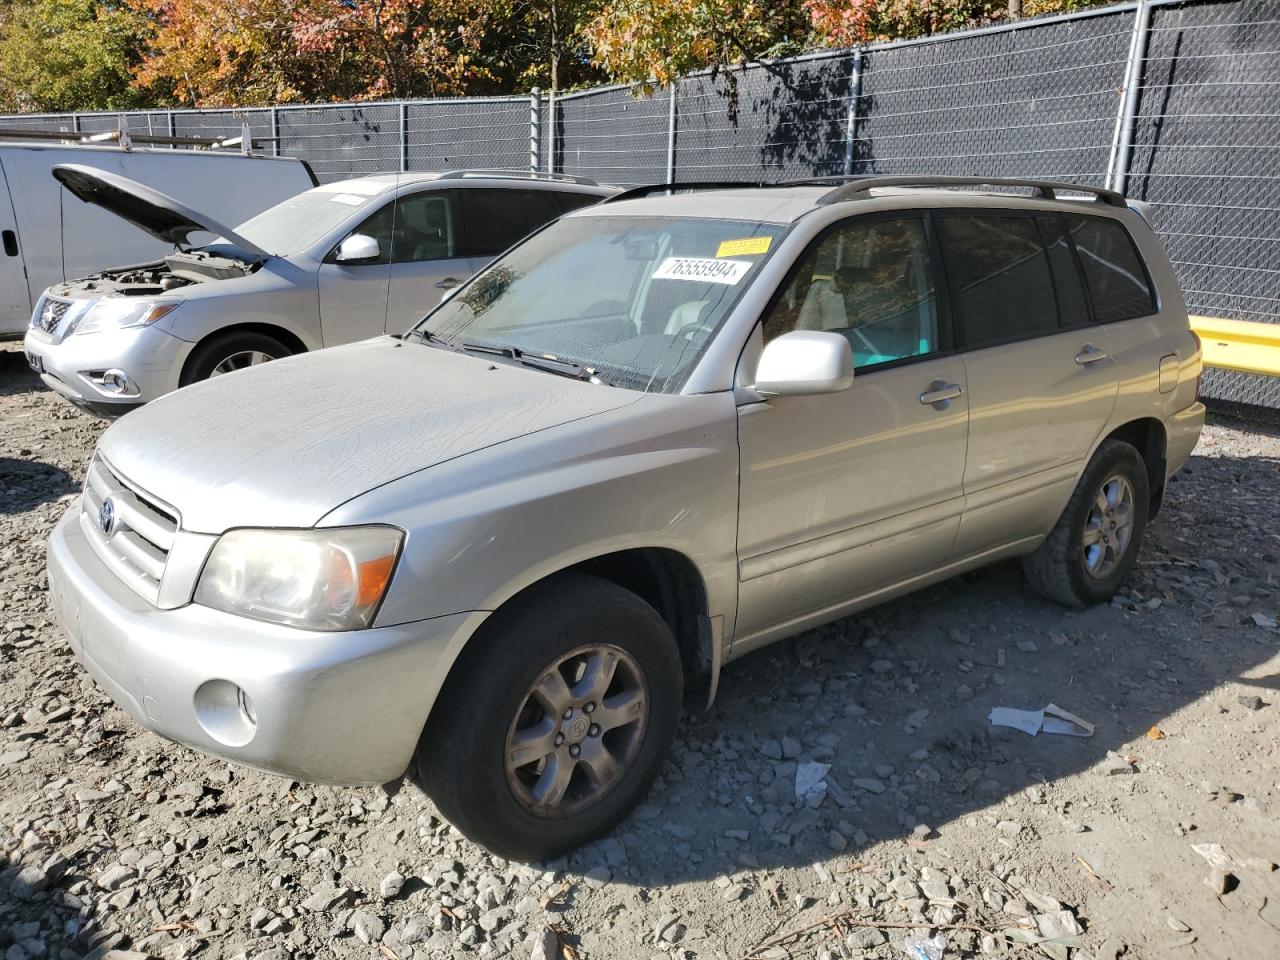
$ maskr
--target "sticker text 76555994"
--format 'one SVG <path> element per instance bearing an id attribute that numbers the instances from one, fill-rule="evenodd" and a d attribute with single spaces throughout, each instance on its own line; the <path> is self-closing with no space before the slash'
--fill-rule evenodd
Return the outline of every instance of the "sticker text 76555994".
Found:
<path id="1" fill-rule="evenodd" d="M 668 279 L 736 285 L 754 265 L 748 261 L 718 258 L 678 257 L 668 257 L 652 275 L 652 279 Z"/>

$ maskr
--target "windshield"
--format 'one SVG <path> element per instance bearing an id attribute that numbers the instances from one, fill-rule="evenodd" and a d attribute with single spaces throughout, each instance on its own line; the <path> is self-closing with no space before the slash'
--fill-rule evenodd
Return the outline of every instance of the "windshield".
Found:
<path id="1" fill-rule="evenodd" d="M 601 215 L 563 219 L 537 234 L 488 267 L 420 323 L 417 329 L 455 346 L 511 349 L 546 359 L 565 361 L 595 369 L 607 384 L 652 392 L 675 392 L 785 229 L 782 225 L 728 220 L 647 218 Z"/>
<path id="2" fill-rule="evenodd" d="M 383 193 L 393 185 L 364 181 L 347 181 L 321 186 L 294 196 L 266 210 L 236 227 L 235 232 L 267 252 L 277 256 L 287 256 L 304 250 L 320 240 L 358 211 L 373 212 Z"/>

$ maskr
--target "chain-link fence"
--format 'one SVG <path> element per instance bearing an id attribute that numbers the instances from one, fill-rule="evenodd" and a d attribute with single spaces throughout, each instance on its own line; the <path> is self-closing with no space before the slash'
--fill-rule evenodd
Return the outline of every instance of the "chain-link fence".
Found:
<path id="1" fill-rule="evenodd" d="M 765 181 L 825 174 L 896 173 L 1040 177 L 1113 185 L 1150 204 L 1193 314 L 1280 323 L 1280 4 L 1272 0 L 1145 0 L 981 29 L 693 75 L 644 98 L 618 86 L 577 92 L 551 100 L 541 95 L 221 110 L 140 111 L 124 115 L 130 131 L 209 139 L 240 136 L 242 123 L 273 152 L 306 159 L 323 182 L 372 172 L 472 168 L 555 170 L 619 184 L 715 180 Z M 1280 409 L 1280 379 L 1214 370 L 1204 379 L 1207 396 Z M 0 126 L 91 132 L 115 130 L 120 114 L 0 117 Z"/>

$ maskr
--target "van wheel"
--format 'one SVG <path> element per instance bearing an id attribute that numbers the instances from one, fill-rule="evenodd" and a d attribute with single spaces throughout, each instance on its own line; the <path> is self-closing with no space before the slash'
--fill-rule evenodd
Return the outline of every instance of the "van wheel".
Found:
<path id="1" fill-rule="evenodd" d="M 1023 558 L 1024 571 L 1031 587 L 1043 596 L 1069 606 L 1080 607 L 1110 600 L 1136 564 L 1149 512 L 1149 488 L 1146 467 L 1139 452 L 1128 443 L 1107 439 L 1094 453 L 1054 530 L 1035 552 Z"/>
<path id="2" fill-rule="evenodd" d="M 180 387 L 216 376 L 290 355 L 291 351 L 277 339 L 264 334 L 248 331 L 238 331 L 212 337 L 198 345 L 191 355 L 180 379 Z"/>
<path id="3" fill-rule="evenodd" d="M 659 614 L 636 595 L 608 581 L 582 574 L 562 574 L 537 587 L 493 615 L 464 651 L 448 679 L 420 741 L 416 759 L 418 778 L 442 815 L 470 839 L 505 859 L 530 860 L 554 858 L 604 833 L 620 822 L 647 793 L 674 739 L 683 693 L 683 674 L 675 640 Z"/>

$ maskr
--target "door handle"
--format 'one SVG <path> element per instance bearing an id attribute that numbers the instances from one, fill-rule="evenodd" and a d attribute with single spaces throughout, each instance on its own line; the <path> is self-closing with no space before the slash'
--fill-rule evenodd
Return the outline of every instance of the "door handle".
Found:
<path id="1" fill-rule="evenodd" d="M 1106 359 L 1108 355 L 1103 351 L 1092 344 L 1087 343 L 1074 357 L 1074 362 L 1079 365 L 1084 366 Z"/>
<path id="2" fill-rule="evenodd" d="M 434 283 L 434 287 L 441 289 L 449 289 L 458 286 L 459 282 L 455 277 L 447 277 Z"/>
<path id="3" fill-rule="evenodd" d="M 940 410 L 945 409 L 951 400 L 964 395 L 964 390 L 960 385 L 940 380 L 934 380 L 926 390 L 919 395 L 919 403 L 926 405 L 931 405 Z"/>
<path id="4" fill-rule="evenodd" d="M 19 252 L 16 233 L 12 230 L 6 229 L 0 232 L 2 240 L 4 254 L 10 257 L 16 257 Z"/>

